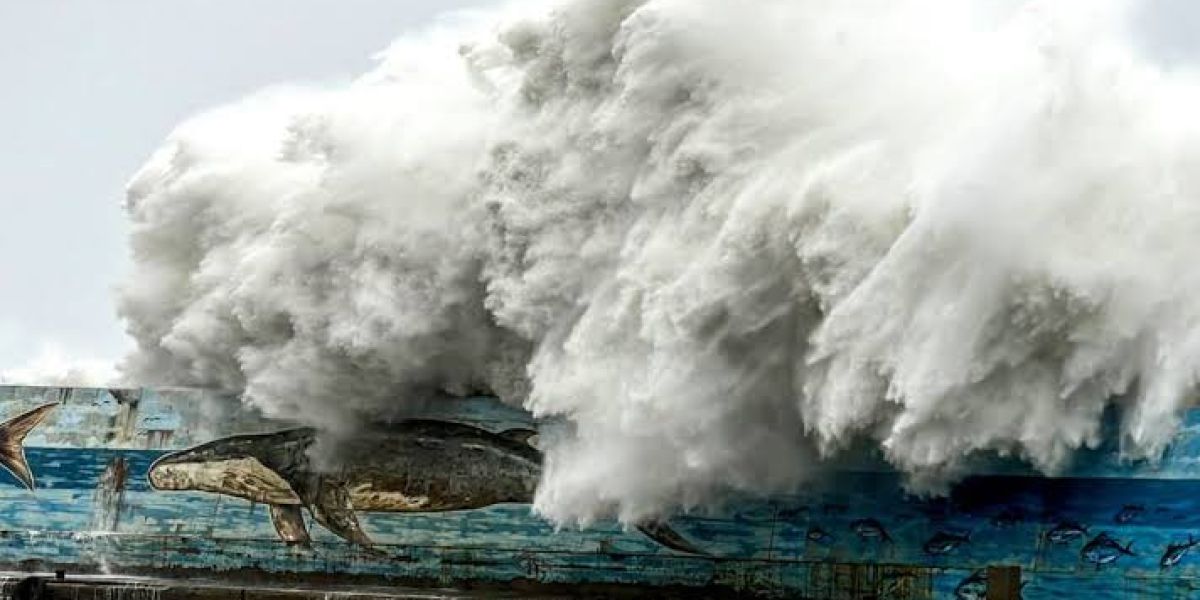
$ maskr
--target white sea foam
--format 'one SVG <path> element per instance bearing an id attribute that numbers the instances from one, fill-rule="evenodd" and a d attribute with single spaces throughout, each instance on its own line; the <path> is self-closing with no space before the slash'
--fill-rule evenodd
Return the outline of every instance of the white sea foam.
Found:
<path id="1" fill-rule="evenodd" d="M 1159 454 L 1194 389 L 1200 357 L 1200 235 L 1200 94 L 1189 73 L 1158 68 L 1129 43 L 1130 3 L 1058 1 L 1008 7 L 994 2 L 860 1 L 761 2 L 753 8 L 722 0 L 580 0 L 476 16 L 396 43 L 374 71 L 344 89 L 273 90 L 200 116 L 176 130 L 128 187 L 136 271 L 122 289 L 121 308 L 140 347 L 124 367 L 145 383 L 197 384 L 237 390 L 270 413 L 345 429 L 362 419 L 392 416 L 432 392 L 489 389 L 542 415 L 560 415 L 571 433 L 546 439 L 547 471 L 535 507 L 556 522 L 583 522 L 614 513 L 627 521 L 706 502 L 725 489 L 775 492 L 798 484 L 814 463 L 856 441 L 872 441 L 920 489 L 937 490 L 978 453 L 1013 453 L 1050 472 L 1067 464 L 1074 449 L 1097 442 L 1100 414 L 1110 403 L 1123 406 L 1124 450 L 1134 457 Z"/>

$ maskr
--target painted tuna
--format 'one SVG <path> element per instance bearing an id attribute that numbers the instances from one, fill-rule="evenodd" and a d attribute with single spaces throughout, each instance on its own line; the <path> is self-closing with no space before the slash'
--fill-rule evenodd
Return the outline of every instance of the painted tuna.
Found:
<path id="1" fill-rule="evenodd" d="M 970 533 L 950 533 L 943 531 L 939 531 L 923 544 L 923 549 L 927 554 L 936 555 L 940 555 L 949 553 L 961 545 L 970 541 Z"/>
<path id="2" fill-rule="evenodd" d="M 35 486 L 34 476 L 26 459 L 23 443 L 29 432 L 45 419 L 59 403 L 50 403 L 38 407 L 12 418 L 0 425 L 0 464 L 28 489 L 32 490 Z"/>
<path id="3" fill-rule="evenodd" d="M 476 509 L 500 503 L 531 503 L 542 470 L 542 453 L 527 442 L 535 432 L 522 428 L 496 433 L 465 424 L 447 421 L 412 419 L 390 426 L 386 433 L 363 435 L 339 445 L 333 455 L 319 465 L 309 455 L 319 433 L 313 428 L 299 428 L 272 433 L 231 436 L 162 456 L 149 468 L 148 479 L 155 490 L 197 490 L 237 497 L 268 505 L 277 534 L 286 542 L 307 544 L 310 540 L 301 509 L 307 509 L 315 521 L 341 538 L 367 547 L 374 544 L 358 522 L 357 512 L 428 512 Z M 665 547 L 688 553 L 704 554 L 664 523 L 644 523 L 637 529 Z"/>
<path id="4" fill-rule="evenodd" d="M 1001 528 L 1012 527 L 1025 521 L 1025 513 L 1020 507 L 1005 507 L 1001 512 L 991 518 L 991 524 L 996 527 Z"/>
<path id="5" fill-rule="evenodd" d="M 1121 555 L 1134 556 L 1131 542 L 1123 546 L 1116 540 L 1103 531 L 1086 544 L 1081 551 L 1081 558 L 1096 565 L 1098 570 L 1101 566 L 1116 561 Z"/>
<path id="6" fill-rule="evenodd" d="M 835 537 L 819 526 L 814 525 L 809 527 L 806 533 L 806 539 L 811 542 L 821 545 L 830 545 L 835 541 Z"/>
<path id="7" fill-rule="evenodd" d="M 1119 524 L 1128 524 L 1138 519 L 1145 511 L 1144 505 L 1128 504 L 1122 507 L 1114 516 L 1113 521 Z"/>
<path id="8" fill-rule="evenodd" d="M 958 600 L 986 600 L 987 592 L 987 581 L 984 570 L 977 570 L 959 582 L 954 591 L 954 597 Z"/>
<path id="9" fill-rule="evenodd" d="M 1083 538 L 1087 532 L 1087 527 L 1078 523 L 1070 521 L 1063 521 L 1047 532 L 1045 536 L 1048 541 L 1055 544 L 1065 544 Z"/>
<path id="10" fill-rule="evenodd" d="M 956 600 L 986 600 L 987 596 L 988 583 L 985 570 L 981 569 L 975 571 L 967 577 L 960 581 L 954 591 L 954 596 Z M 1029 582 L 1024 581 L 1019 584 L 1017 599 L 1019 600 L 1023 597 L 1021 593 Z"/>
<path id="11" fill-rule="evenodd" d="M 877 520 L 873 518 L 866 518 L 853 521 L 849 524 L 849 528 L 857 534 L 860 538 L 865 540 L 876 538 L 889 543 L 892 541 L 885 527 Z"/>
<path id="12" fill-rule="evenodd" d="M 1195 539 L 1189 534 L 1188 539 L 1186 543 L 1175 543 L 1169 544 L 1160 559 L 1160 568 L 1167 569 L 1177 565 L 1200 541 Z"/>

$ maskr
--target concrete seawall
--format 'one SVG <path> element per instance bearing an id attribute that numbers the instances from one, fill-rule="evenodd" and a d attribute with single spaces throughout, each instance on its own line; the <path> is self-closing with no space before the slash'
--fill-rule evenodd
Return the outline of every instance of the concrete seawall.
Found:
<path id="1" fill-rule="evenodd" d="M 367 543 L 349 539 L 284 494 L 254 500 L 223 489 L 151 486 L 151 472 L 160 461 L 238 440 L 275 440 L 292 425 L 261 418 L 230 402 L 231 412 L 215 414 L 204 408 L 206 393 L 192 390 L 120 390 L 0 386 L 0 420 L 51 405 L 55 408 L 26 438 L 24 452 L 36 481 L 35 491 L 0 471 L 0 571 L 67 574 L 67 581 L 48 581 L 46 589 L 81 598 L 146 592 L 156 598 L 269 597 L 262 594 L 385 594 L 381 597 L 468 597 L 481 593 L 489 597 L 745 597 L 902 600 L 979 600 L 1017 593 L 1026 600 L 1089 596 L 1095 600 L 1192 597 L 1200 588 L 1200 550 L 1191 551 L 1200 528 L 1200 411 L 1192 411 L 1160 464 L 1122 462 L 1115 446 L 1081 454 L 1071 472 L 1052 478 L 1033 473 L 1014 461 L 987 464 L 943 498 L 906 495 L 899 476 L 873 457 L 852 457 L 790 496 L 732 498 L 718 511 L 668 516 L 669 525 L 698 552 L 682 550 L 615 522 L 597 522 L 584 529 L 557 529 L 517 501 L 441 511 L 387 510 L 352 504 L 344 516 L 355 519 L 368 535 Z M 528 414 L 483 397 L 436 404 L 422 419 L 482 429 L 491 436 L 538 427 Z M 220 470 L 272 457 L 239 456 L 198 466 L 216 480 L 246 483 L 245 473 Z M 996 567 L 1020 567 L 1003 580 L 992 577 Z M 145 591 L 131 577 L 153 577 Z M 280 473 L 263 466 L 258 482 Z M 105 573 L 121 573 L 126 579 L 103 579 Z"/>

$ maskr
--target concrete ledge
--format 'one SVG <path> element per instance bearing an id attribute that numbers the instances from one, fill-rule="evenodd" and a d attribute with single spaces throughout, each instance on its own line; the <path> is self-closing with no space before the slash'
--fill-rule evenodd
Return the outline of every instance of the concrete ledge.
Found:
<path id="1" fill-rule="evenodd" d="M 530 588 L 518 584 L 513 586 L 489 586 L 476 589 L 454 589 L 366 586 L 253 584 L 241 582 L 200 579 L 177 579 L 109 576 L 80 576 L 59 578 L 54 574 L 34 574 L 6 573 L 0 583 L 0 599 L 11 600 L 325 600 L 471 600 L 486 598 L 539 599 L 578 598 L 666 598 L 726 597 L 718 590 L 676 589 L 648 588 L 629 586 L 552 586 L 540 585 Z"/>

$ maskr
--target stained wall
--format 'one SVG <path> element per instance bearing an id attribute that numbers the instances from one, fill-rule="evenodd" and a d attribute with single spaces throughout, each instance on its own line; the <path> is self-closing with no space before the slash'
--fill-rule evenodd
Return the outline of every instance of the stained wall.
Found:
<path id="1" fill-rule="evenodd" d="M 146 482 L 149 466 L 163 454 L 228 436 L 282 430 L 293 424 L 269 421 L 197 390 L 126 390 L 0 387 L 0 419 L 54 401 L 60 406 L 26 438 L 26 454 L 38 484 L 31 493 L 6 473 L 0 475 L 0 566 L 17 569 L 213 575 L 457 584 L 622 584 L 680 586 L 766 595 L 820 598 L 982 598 L 986 592 L 981 570 L 992 564 L 1020 566 L 1023 598 L 1090 595 L 1100 598 L 1189 597 L 1200 590 L 1200 552 L 1179 550 L 1200 527 L 1200 411 L 1191 415 L 1161 464 L 1125 464 L 1112 446 L 1081 455 L 1073 471 L 1052 479 L 1029 473 L 1016 463 L 986 462 L 978 466 L 983 474 L 966 480 L 941 499 L 905 495 L 899 478 L 871 456 L 860 457 L 790 497 L 729 499 L 724 510 L 674 517 L 670 525 L 707 554 L 701 557 L 665 548 L 639 533 L 605 522 L 586 529 L 557 531 L 522 504 L 504 504 L 476 510 L 427 513 L 359 513 L 359 519 L 378 545 L 368 549 L 345 542 L 305 516 L 314 543 L 305 547 L 281 542 L 264 505 L 218 494 L 195 491 L 156 491 Z M 444 404 L 426 417 L 471 423 L 494 431 L 535 426 L 526 414 L 483 398 Z M 1167 558 L 1174 544 L 1179 561 Z"/>

